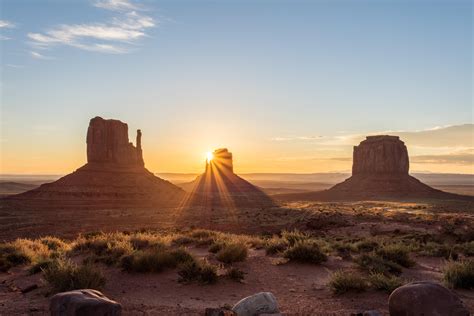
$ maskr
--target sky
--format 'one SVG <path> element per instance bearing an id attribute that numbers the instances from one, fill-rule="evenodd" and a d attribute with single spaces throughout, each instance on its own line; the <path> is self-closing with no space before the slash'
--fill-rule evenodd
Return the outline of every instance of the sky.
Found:
<path id="1" fill-rule="evenodd" d="M 233 153 L 235 171 L 240 172 L 337 172 L 351 170 L 352 148 L 368 135 L 383 134 L 399 135 L 408 147 L 412 172 L 474 173 L 473 74 L 472 1 L 448 0 L 444 1 L 370 0 L 335 1 L 227 0 L 216 1 L 184 0 L 155 1 L 115 0 L 0 0 L 0 91 L 1 97 L 0 128 L 0 174 L 66 174 L 86 163 L 86 133 L 89 120 L 96 116 L 119 119 L 128 123 L 130 139 L 135 140 L 135 130 L 140 127 L 146 168 L 155 172 L 178 172 L 193 173 L 203 171 L 206 152 L 226 146 Z"/>

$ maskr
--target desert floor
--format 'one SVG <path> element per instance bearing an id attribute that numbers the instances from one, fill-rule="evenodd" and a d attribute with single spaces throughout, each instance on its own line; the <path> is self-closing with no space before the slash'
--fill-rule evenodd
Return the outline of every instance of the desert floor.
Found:
<path id="1" fill-rule="evenodd" d="M 447 242 L 454 242 L 461 236 L 469 241 L 474 230 L 474 204 L 467 202 L 441 201 L 420 201 L 416 202 L 354 202 L 336 203 L 294 202 L 267 209 L 162 209 L 48 210 L 20 209 L 12 205 L 2 205 L 0 211 L 0 240 L 11 241 L 17 238 L 35 238 L 52 235 L 67 239 L 76 238 L 78 234 L 99 231 L 107 232 L 144 230 L 173 231 L 201 228 L 251 235 L 276 234 L 284 230 L 298 229 L 323 238 L 359 238 L 363 237 L 414 238 L 425 235 L 437 235 Z M 245 272 L 245 279 L 241 283 L 222 278 L 214 285 L 185 284 L 178 282 L 178 272 L 170 270 L 154 274 L 126 273 L 117 268 L 97 263 L 104 272 L 107 282 L 102 293 L 123 304 L 125 315 L 202 315 L 205 308 L 232 305 L 242 298 L 260 291 L 269 291 L 275 293 L 282 312 L 289 315 L 342 315 L 374 309 L 388 314 L 388 294 L 373 290 L 357 293 L 333 294 L 327 285 L 332 273 L 341 269 L 347 271 L 356 270 L 350 258 L 331 253 L 327 262 L 317 265 L 286 262 L 279 255 L 266 255 L 264 249 L 252 248 L 246 261 L 233 264 Z M 48 313 L 48 287 L 39 274 L 30 275 L 25 267 L 20 266 L 10 269 L 9 273 L 0 273 L 0 315 L 40 315 Z M 401 277 L 407 280 L 441 280 L 446 259 L 414 253 L 411 258 L 417 262 L 414 267 L 404 268 Z M 209 262 L 218 264 L 215 257 L 207 248 L 193 245 L 188 247 L 189 251 L 198 257 L 207 258 Z M 455 290 L 469 309 L 474 311 L 474 291 Z M 38 288 L 23 294 L 21 290 L 35 283 Z"/>

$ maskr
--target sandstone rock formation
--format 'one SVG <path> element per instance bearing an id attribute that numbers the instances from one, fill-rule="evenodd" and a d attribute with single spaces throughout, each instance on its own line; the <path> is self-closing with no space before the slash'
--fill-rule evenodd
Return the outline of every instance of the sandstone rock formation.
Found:
<path id="1" fill-rule="evenodd" d="M 199 204 L 207 206 L 215 206 L 220 205 L 231 206 L 268 206 L 273 205 L 273 201 L 263 192 L 258 188 L 240 177 L 233 172 L 233 159 L 232 154 L 225 148 L 214 150 L 212 160 L 206 162 L 205 172 L 194 180 L 189 186 L 196 195 L 196 199 L 191 202 L 194 204 Z"/>
<path id="2" fill-rule="evenodd" d="M 357 146 L 354 146 L 353 155 L 353 160 L 352 175 L 365 174 L 369 175 L 384 174 L 393 174 L 408 175 L 409 167 L 409 163 L 408 152 L 404 142 L 400 141 L 398 136 L 392 136 L 384 135 L 382 136 L 369 136 Z"/>
<path id="3" fill-rule="evenodd" d="M 141 131 L 137 129 L 137 148 L 128 140 L 128 125 L 118 120 L 105 120 L 100 117 L 96 117 L 90 120 L 87 135 L 87 159 L 88 163 L 102 163 L 135 166 L 144 166 L 141 145 Z"/>
<path id="4" fill-rule="evenodd" d="M 403 141 L 397 136 L 381 135 L 377 136 L 369 136 L 357 146 L 354 146 L 353 157 L 352 176 L 344 181 L 325 191 L 276 195 L 275 199 L 286 200 L 358 200 L 423 199 L 453 199 L 474 200 L 474 197 L 464 196 L 444 192 L 433 188 L 421 182 L 417 179 L 409 175 L 409 161 L 407 149 Z"/>
<path id="5" fill-rule="evenodd" d="M 413 282 L 398 288 L 392 292 L 389 298 L 389 311 L 391 316 L 420 315 L 435 315 L 458 316 L 468 316 L 470 313 L 456 294 L 448 289 L 437 283 L 425 281 L 423 282 Z"/>
<path id="6" fill-rule="evenodd" d="M 52 297 L 50 303 L 50 311 L 52 316 L 84 315 L 93 316 L 102 316 L 106 315 L 113 316 L 121 316 L 122 308 L 120 304 L 114 301 L 109 299 L 99 291 L 90 289 L 83 289 L 81 290 L 77 290 L 59 293 Z"/>
<path id="7" fill-rule="evenodd" d="M 137 130 L 136 147 L 128 139 L 128 125 L 118 120 L 106 120 L 100 117 L 96 117 L 90 120 L 87 135 L 87 163 L 72 173 L 65 176 L 52 183 L 44 184 L 37 188 L 21 194 L 9 197 L 9 200 L 22 200 L 41 206 L 41 203 L 51 206 L 92 206 L 115 207 L 145 205 L 157 205 L 165 204 L 178 205 L 184 198 L 185 192 L 169 182 L 155 176 L 144 167 L 141 144 L 141 131 Z"/>

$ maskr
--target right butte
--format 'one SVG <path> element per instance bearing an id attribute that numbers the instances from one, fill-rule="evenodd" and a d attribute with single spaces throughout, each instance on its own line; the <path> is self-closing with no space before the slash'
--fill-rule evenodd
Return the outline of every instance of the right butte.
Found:
<path id="1" fill-rule="evenodd" d="M 409 167 L 409 163 L 408 152 L 404 142 L 401 141 L 398 136 L 392 136 L 384 135 L 380 136 L 369 136 L 357 146 L 354 145 L 352 175 L 365 174 L 373 175 L 378 174 L 393 174 L 408 175 Z"/>
<path id="2" fill-rule="evenodd" d="M 408 152 L 404 142 L 400 140 L 398 136 L 379 135 L 377 136 L 369 136 L 357 146 L 354 146 L 353 157 L 352 176 L 344 181 L 324 191 L 279 195 L 275 198 L 282 200 L 312 200 L 327 201 L 350 200 L 379 200 L 402 199 L 451 199 L 474 200 L 474 198 L 445 192 L 435 189 L 421 182 L 417 179 L 409 175 L 409 161 Z"/>

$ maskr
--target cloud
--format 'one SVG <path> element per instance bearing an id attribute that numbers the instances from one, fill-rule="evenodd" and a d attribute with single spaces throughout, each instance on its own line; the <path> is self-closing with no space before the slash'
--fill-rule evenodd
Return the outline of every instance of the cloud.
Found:
<path id="1" fill-rule="evenodd" d="M 32 57 L 36 59 L 49 60 L 54 59 L 51 57 L 45 56 L 37 52 L 33 51 L 30 52 L 31 57 Z"/>
<path id="2" fill-rule="evenodd" d="M 6 64 L 7 67 L 19 69 L 24 68 L 24 65 L 10 64 Z"/>
<path id="3" fill-rule="evenodd" d="M 467 165 L 474 166 L 474 149 L 472 149 L 467 151 L 463 152 L 454 153 L 441 155 L 419 155 L 411 157 L 410 161 L 413 163 L 422 164 L 450 164 Z"/>
<path id="4" fill-rule="evenodd" d="M 14 28 L 15 26 L 12 22 L 5 20 L 0 20 L 0 28 Z"/>
<path id="5" fill-rule="evenodd" d="M 150 28 L 155 27 L 156 23 L 152 17 L 134 11 L 124 12 L 123 11 L 139 9 L 135 5 L 128 1 L 122 0 L 103 0 L 94 2 L 94 6 L 114 11 L 120 11 L 118 16 L 114 17 L 109 21 L 105 23 L 63 24 L 52 28 L 42 33 L 28 33 L 28 38 L 32 41 L 31 44 L 37 48 L 48 48 L 57 45 L 64 45 L 88 51 L 115 54 L 121 54 L 130 52 L 132 47 L 138 40 L 147 36 L 146 31 Z"/>
<path id="6" fill-rule="evenodd" d="M 127 0 L 96 0 L 98 1 L 94 1 L 93 5 L 96 7 L 113 11 L 122 11 L 135 10 L 139 10 L 140 8 L 135 4 Z"/>
<path id="7" fill-rule="evenodd" d="M 0 29 L 14 28 L 15 26 L 12 22 L 5 20 L 0 20 Z M 11 38 L 2 34 L 0 34 L 0 40 L 7 40 L 11 39 Z"/>

